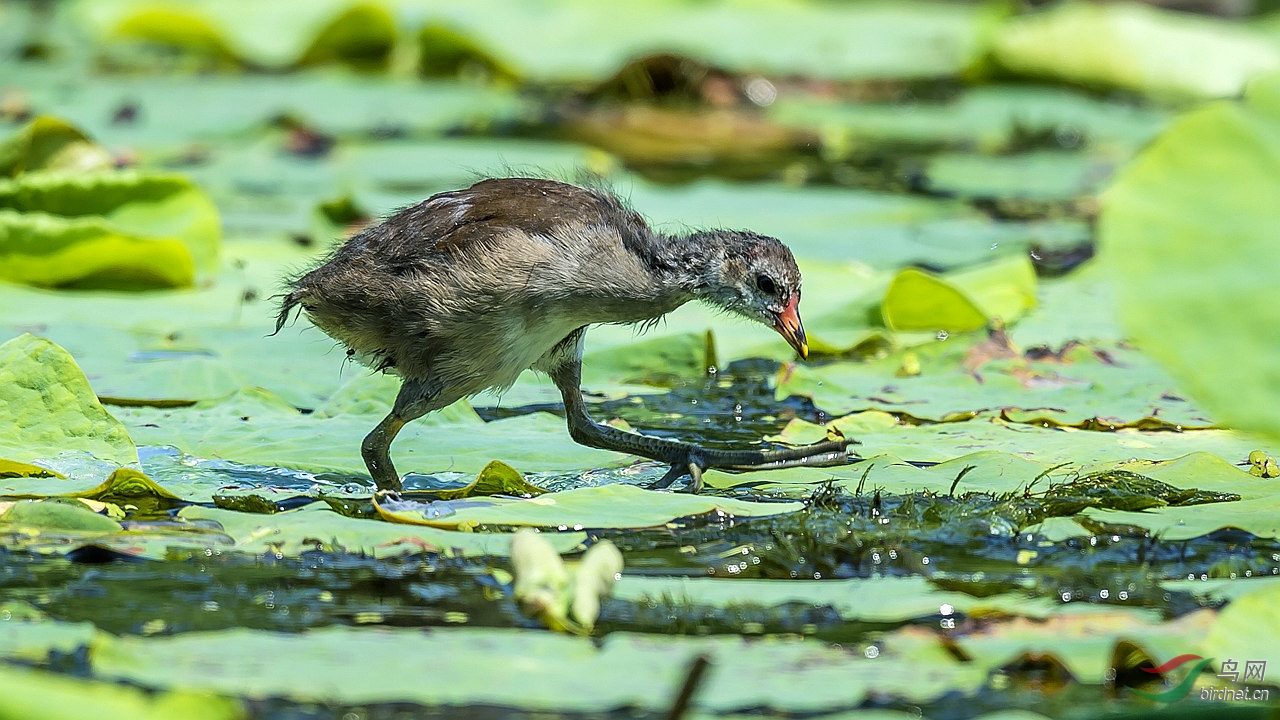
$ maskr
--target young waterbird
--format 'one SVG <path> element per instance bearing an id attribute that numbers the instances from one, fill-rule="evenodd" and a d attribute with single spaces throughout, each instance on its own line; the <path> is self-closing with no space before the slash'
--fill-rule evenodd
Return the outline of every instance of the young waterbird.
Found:
<path id="1" fill-rule="evenodd" d="M 580 444 L 638 455 L 672 464 L 657 488 L 689 474 L 689 491 L 699 491 L 702 471 L 709 467 L 746 470 L 845 463 L 847 440 L 780 450 L 715 450 L 604 426 L 590 419 L 579 387 L 584 333 L 594 323 L 649 323 L 691 300 L 699 300 L 772 327 L 804 358 L 808 347 L 798 311 L 801 277 L 790 251 L 779 240 L 745 231 L 711 230 L 676 237 L 655 232 L 612 193 L 542 179 L 501 178 L 484 180 L 466 189 L 437 194 L 352 237 L 316 268 L 289 283 L 276 323 L 277 332 L 299 304 L 314 324 L 374 368 L 397 373 L 404 379 L 392 410 L 362 442 L 362 455 L 379 490 L 399 490 L 402 484 L 390 458 L 390 444 L 405 423 L 484 390 L 509 388 L 525 368 L 547 372 L 562 393 L 570 436 Z"/>

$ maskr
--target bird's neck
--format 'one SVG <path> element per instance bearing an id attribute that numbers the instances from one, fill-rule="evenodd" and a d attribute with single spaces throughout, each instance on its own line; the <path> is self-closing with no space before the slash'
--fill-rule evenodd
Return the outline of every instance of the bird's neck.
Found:
<path id="1" fill-rule="evenodd" d="M 682 301 L 700 298 L 718 284 L 718 271 L 724 265 L 726 249 L 723 243 L 714 241 L 714 235 L 706 232 L 694 232 L 682 235 L 657 235 L 650 264 L 661 283 L 682 297 Z"/>

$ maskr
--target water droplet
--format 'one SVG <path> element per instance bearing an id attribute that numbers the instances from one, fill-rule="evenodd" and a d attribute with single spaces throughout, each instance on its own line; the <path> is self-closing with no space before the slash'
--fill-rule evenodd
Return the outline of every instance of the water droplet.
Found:
<path id="1" fill-rule="evenodd" d="M 774 103 L 777 97 L 777 88 L 768 80 L 761 77 L 754 77 L 746 83 L 744 90 L 748 98 L 755 104 L 761 107 L 766 107 Z"/>

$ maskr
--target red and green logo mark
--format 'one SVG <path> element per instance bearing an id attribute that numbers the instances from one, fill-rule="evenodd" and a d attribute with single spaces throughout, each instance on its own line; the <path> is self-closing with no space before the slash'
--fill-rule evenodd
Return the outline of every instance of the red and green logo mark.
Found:
<path id="1" fill-rule="evenodd" d="M 1167 703 L 1181 699 L 1189 693 L 1198 676 L 1205 666 L 1212 662 L 1214 658 L 1203 658 L 1199 655 L 1189 654 L 1184 654 L 1173 658 L 1161 665 L 1153 668 L 1142 668 L 1145 672 L 1155 674 L 1162 674 L 1188 663 L 1194 662 L 1184 679 L 1174 687 L 1161 693 L 1147 693 L 1131 688 L 1134 693 L 1150 700 Z"/>

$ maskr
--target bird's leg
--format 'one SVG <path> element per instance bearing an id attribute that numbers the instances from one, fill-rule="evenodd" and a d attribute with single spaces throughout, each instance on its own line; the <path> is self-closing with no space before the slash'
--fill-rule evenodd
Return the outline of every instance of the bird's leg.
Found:
<path id="1" fill-rule="evenodd" d="M 843 464 L 848 460 L 846 449 L 852 440 L 825 441 L 804 447 L 775 450 L 744 450 L 732 451 L 707 449 L 694 445 L 625 431 L 597 423 L 589 416 L 580 389 L 581 365 L 579 357 L 565 357 L 561 364 L 549 369 L 549 373 L 562 394 L 569 432 L 575 441 L 588 446 L 630 453 L 670 463 L 672 468 L 654 487 L 666 487 L 684 475 L 690 475 L 689 491 L 695 493 L 700 489 L 702 470 L 711 467 L 741 470 L 757 470 L 804 466 L 821 466 Z"/>
<path id="2" fill-rule="evenodd" d="M 361 448 L 364 461 L 378 489 L 398 492 L 402 490 L 401 481 L 390 457 L 390 445 L 405 424 L 442 406 L 439 386 L 435 384 L 428 385 L 417 380 L 406 380 L 401 387 L 392 410 L 365 438 Z"/>
<path id="3" fill-rule="evenodd" d="M 398 492 L 402 489 L 399 477 L 390 458 L 390 444 L 406 422 L 392 410 L 365 438 L 361 445 L 362 455 L 371 476 L 379 490 L 390 490 Z"/>

